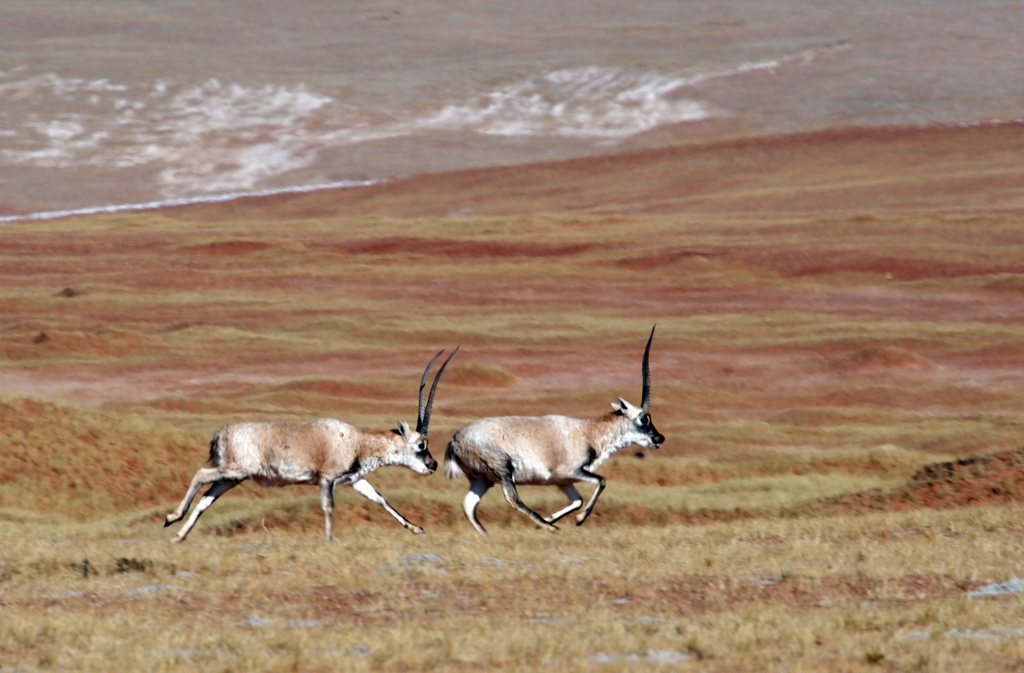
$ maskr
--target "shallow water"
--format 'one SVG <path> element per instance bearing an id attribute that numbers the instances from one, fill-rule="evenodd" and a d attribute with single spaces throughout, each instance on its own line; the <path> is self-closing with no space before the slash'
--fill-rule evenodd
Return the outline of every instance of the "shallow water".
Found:
<path id="1" fill-rule="evenodd" d="M 746 132 L 774 133 L 841 125 L 967 122 L 1024 117 L 1024 6 L 1017 2 L 888 1 L 855 3 L 739 0 L 710 3 L 604 0 L 558 2 L 377 2 L 346 3 L 306 0 L 295 2 L 68 0 L 63 1 L 5 0 L 0 12 L 0 215 L 196 197 L 585 155 Z"/>

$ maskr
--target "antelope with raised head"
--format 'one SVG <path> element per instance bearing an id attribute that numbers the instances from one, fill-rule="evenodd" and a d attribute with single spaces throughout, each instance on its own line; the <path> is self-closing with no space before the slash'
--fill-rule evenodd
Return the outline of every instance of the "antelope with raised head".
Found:
<path id="1" fill-rule="evenodd" d="M 577 527 L 588 518 L 605 486 L 605 479 L 593 471 L 617 451 L 631 444 L 658 449 L 665 439 L 656 429 L 650 418 L 650 384 L 649 355 L 654 333 L 653 327 L 642 360 L 642 402 L 639 408 L 620 398 L 612 406 L 613 411 L 596 419 L 586 420 L 559 415 L 490 417 L 471 422 L 457 431 L 447 446 L 445 458 L 445 473 L 450 480 L 466 475 L 470 482 L 470 489 L 463 501 L 463 509 L 469 521 L 478 532 L 487 533 L 476 516 L 476 508 L 482 497 L 494 484 L 500 484 L 505 498 L 510 505 L 526 515 L 540 527 L 556 531 L 555 522 L 583 506 L 583 501 L 573 484 L 582 481 L 593 484 L 595 489 L 584 509 L 576 518 Z M 570 505 L 544 518 L 524 504 L 517 491 L 517 485 L 555 485 L 567 496 Z"/>
<path id="2" fill-rule="evenodd" d="M 427 398 L 425 388 L 430 369 L 443 350 L 433 357 L 424 371 L 419 388 L 419 413 L 415 431 L 404 421 L 399 421 L 396 430 L 368 432 L 338 420 L 322 418 L 301 422 L 244 422 L 225 425 L 213 435 L 207 467 L 198 470 L 178 508 L 165 518 L 165 527 L 182 519 L 199 489 L 207 484 L 211 485 L 173 541 L 184 540 L 202 513 L 226 492 L 248 478 L 265 487 L 304 484 L 319 485 L 327 540 L 332 539 L 333 492 L 336 485 L 350 486 L 371 501 L 380 505 L 405 527 L 416 534 L 422 534 L 424 529 L 409 522 L 388 503 L 364 478 L 369 472 L 388 465 L 405 466 L 420 474 L 433 474 L 438 462 L 429 454 L 427 436 L 435 393 L 443 371 L 459 347 L 448 356 L 437 372 Z"/>

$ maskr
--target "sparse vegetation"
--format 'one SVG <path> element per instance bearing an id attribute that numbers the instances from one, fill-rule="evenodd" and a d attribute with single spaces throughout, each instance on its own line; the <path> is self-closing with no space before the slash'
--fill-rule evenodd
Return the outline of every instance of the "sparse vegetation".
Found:
<path id="1" fill-rule="evenodd" d="M 0 668 L 94 670 L 535 670 L 549 665 L 570 670 L 1000 670 L 1024 662 L 1023 611 L 1016 596 L 971 597 L 978 586 L 1020 577 L 1024 347 L 1022 216 L 1009 179 L 997 181 L 1000 210 L 967 212 L 950 193 L 931 198 L 930 183 L 897 179 L 880 146 L 857 167 L 881 181 L 842 190 L 844 174 L 816 170 L 807 146 L 775 178 L 745 169 L 719 191 L 684 200 L 643 193 L 636 180 L 602 171 L 589 188 L 578 165 L 563 166 L 567 182 L 601 205 L 570 213 L 559 196 L 530 208 L 522 194 L 555 178 L 523 169 L 520 195 L 464 175 L 410 182 L 403 202 L 399 186 L 375 188 L 329 209 L 323 195 L 251 203 L 234 215 L 229 205 L 7 225 L 0 245 Z M 652 354 L 653 412 L 668 441 L 659 453 L 624 451 L 601 468 L 610 483 L 586 527 L 542 535 L 491 492 L 479 510 L 492 535 L 483 541 L 466 524 L 459 506 L 465 485 L 383 469 L 373 482 L 428 535 L 406 536 L 384 512 L 344 488 L 337 491 L 334 544 L 321 543 L 317 489 L 241 487 L 209 512 L 188 546 L 171 546 L 160 524 L 205 456 L 211 432 L 232 420 L 338 416 L 361 427 L 386 429 L 416 413 L 409 385 L 418 379 L 425 352 L 462 343 L 436 401 L 431 446 L 436 458 L 455 427 L 482 415 L 557 413 L 598 416 L 620 395 L 638 403 L 637 347 L 656 320 L 659 344 Z M 481 214 L 452 218 L 373 213 L 380 203 L 414 211 L 425 202 L 424 184 L 433 186 L 440 213 L 463 197 Z M 929 163 L 927 180 L 971 174 L 942 135 L 944 163 Z M 524 499 L 545 512 L 563 505 L 557 491 L 523 488 Z M 998 152 L 975 176 L 1020 170 Z M 650 154 L 651 173 L 671 178 L 672 163 Z M 700 151 L 729 154 L 758 150 L 740 143 Z M 903 191 L 916 210 L 893 206 Z M 750 185 L 780 179 L 765 193 Z M 964 130 L 964 148 L 981 132 Z M 856 133 L 840 151 L 856 152 Z M 647 201 L 649 214 L 626 212 Z M 749 207 L 764 198 L 767 214 Z"/>

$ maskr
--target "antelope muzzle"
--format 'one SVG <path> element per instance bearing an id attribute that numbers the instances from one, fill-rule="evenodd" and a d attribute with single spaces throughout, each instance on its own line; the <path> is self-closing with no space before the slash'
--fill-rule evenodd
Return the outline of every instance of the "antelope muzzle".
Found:
<path id="1" fill-rule="evenodd" d="M 424 464 L 428 470 L 432 473 L 436 471 L 438 464 L 436 460 L 428 453 L 424 456 L 422 456 Z"/>

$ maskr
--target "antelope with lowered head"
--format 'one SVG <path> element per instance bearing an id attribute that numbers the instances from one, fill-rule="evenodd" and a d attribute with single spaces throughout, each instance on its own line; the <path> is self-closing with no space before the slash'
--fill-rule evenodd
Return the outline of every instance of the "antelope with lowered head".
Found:
<path id="1" fill-rule="evenodd" d="M 631 444 L 658 449 L 665 439 L 656 429 L 650 418 L 650 386 L 649 355 L 654 333 L 653 327 L 642 360 L 642 403 L 638 408 L 621 398 L 612 405 L 613 411 L 596 419 L 586 420 L 557 415 L 534 417 L 511 416 L 483 418 L 470 423 L 458 430 L 447 446 L 445 458 L 445 474 L 451 480 L 466 475 L 470 482 L 470 489 L 463 501 L 463 509 L 469 521 L 478 532 L 487 533 L 476 516 L 476 508 L 482 497 L 495 483 L 500 484 L 505 498 L 510 505 L 526 515 L 540 527 L 556 531 L 555 522 L 582 507 L 582 499 L 574 486 L 574 482 L 585 481 L 594 485 L 595 489 L 584 509 L 576 518 L 577 526 L 582 525 L 593 509 L 605 485 L 605 479 L 594 471 L 618 450 Z M 524 504 L 516 489 L 516 485 L 555 485 L 567 496 L 570 505 L 544 518 Z"/>
<path id="2" fill-rule="evenodd" d="M 178 508 L 165 518 L 165 527 L 182 519 L 199 489 L 206 484 L 212 484 L 173 541 L 184 540 L 202 513 L 226 492 L 248 478 L 265 487 L 304 484 L 319 485 L 327 539 L 332 540 L 333 491 L 337 484 L 350 486 L 371 501 L 380 505 L 405 527 L 416 534 L 422 534 L 424 529 L 411 523 L 395 510 L 364 478 L 369 473 L 388 464 L 405 466 L 420 474 L 433 474 L 438 462 L 429 454 L 427 436 L 432 406 L 440 377 L 448 363 L 457 351 L 458 346 L 448 357 L 437 372 L 427 398 L 425 388 L 430 369 L 443 350 L 428 363 L 420 382 L 418 423 L 414 432 L 405 421 L 399 421 L 397 429 L 389 431 L 366 432 L 336 419 L 322 418 L 301 422 L 244 422 L 225 425 L 213 435 L 207 467 L 198 470 Z"/>

